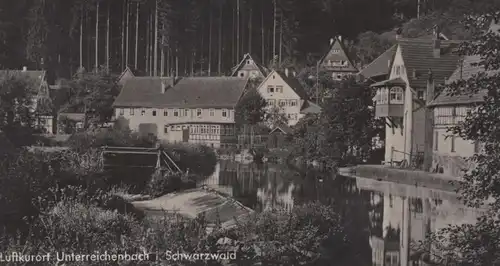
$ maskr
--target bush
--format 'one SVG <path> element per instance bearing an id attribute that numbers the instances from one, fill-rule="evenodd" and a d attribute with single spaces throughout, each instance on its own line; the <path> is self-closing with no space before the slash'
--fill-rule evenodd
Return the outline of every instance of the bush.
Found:
<path id="1" fill-rule="evenodd" d="M 185 189 L 195 188 L 197 178 L 193 175 L 186 175 L 182 173 L 176 173 L 172 174 L 168 173 L 166 174 L 162 174 L 158 172 L 155 172 L 147 186 L 146 190 L 146 194 L 155 197 L 161 196 L 169 193 Z"/>
<path id="2" fill-rule="evenodd" d="M 197 175 L 206 176 L 210 175 L 214 172 L 217 161 L 217 157 L 214 150 L 204 145 L 178 144 L 166 143 L 162 143 L 161 146 L 172 155 L 174 160 L 183 171 L 189 171 L 189 172 Z"/>

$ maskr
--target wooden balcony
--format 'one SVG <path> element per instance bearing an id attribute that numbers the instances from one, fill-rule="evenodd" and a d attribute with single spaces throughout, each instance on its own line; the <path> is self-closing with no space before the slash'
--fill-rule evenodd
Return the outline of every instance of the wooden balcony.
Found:
<path id="1" fill-rule="evenodd" d="M 396 104 L 393 103 L 389 104 L 376 104 L 375 109 L 375 116 L 376 118 L 387 117 L 403 117 L 404 115 L 404 104 Z"/>

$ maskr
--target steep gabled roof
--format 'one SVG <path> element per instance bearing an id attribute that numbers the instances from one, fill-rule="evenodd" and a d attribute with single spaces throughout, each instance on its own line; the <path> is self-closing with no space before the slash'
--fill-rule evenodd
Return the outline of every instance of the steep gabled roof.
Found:
<path id="1" fill-rule="evenodd" d="M 352 62 L 348 55 L 344 46 L 340 38 L 336 37 L 330 48 L 328 52 L 324 57 L 320 59 L 319 63 L 322 68 L 329 71 L 348 72 L 358 72 L 358 70 Z M 325 63 L 329 61 L 347 61 L 347 66 L 329 66 Z"/>
<path id="2" fill-rule="evenodd" d="M 440 41 L 441 53 L 439 57 L 435 59 L 433 52 L 433 39 L 398 39 L 398 44 L 401 49 L 402 56 L 410 85 L 411 88 L 425 88 L 427 84 L 429 69 L 431 69 L 436 84 L 444 84 L 445 80 L 449 78 L 458 65 L 460 57 L 455 51 L 461 42 L 462 41 Z M 416 77 L 412 77 L 414 72 L 416 73 Z"/>
<path id="3" fill-rule="evenodd" d="M 254 59 L 251 55 L 247 53 L 243 57 L 239 64 L 232 68 L 232 71 L 231 76 L 235 76 L 239 70 L 246 69 L 252 70 L 256 70 L 260 71 L 263 76 L 265 77 L 269 71 L 259 62 Z M 249 67 L 245 62 L 248 60 L 252 60 L 254 64 L 251 64 Z"/>
<path id="4" fill-rule="evenodd" d="M 274 127 L 269 133 L 270 134 L 278 130 L 287 135 L 293 133 L 293 129 L 289 126 L 288 125 L 283 123 L 280 123 Z"/>
<path id="5" fill-rule="evenodd" d="M 308 100 L 309 101 L 305 101 L 301 108 L 300 114 L 316 114 L 320 113 L 322 109 L 321 108 L 320 106 Z"/>
<path id="6" fill-rule="evenodd" d="M 275 73 L 280 76 L 289 87 L 297 93 L 301 99 L 305 100 L 309 99 L 306 91 L 302 85 L 299 80 L 290 73 L 289 73 L 288 77 L 283 71 L 277 71 L 275 70 L 270 73 L 267 78 L 273 74 L 274 73 Z"/>
<path id="7" fill-rule="evenodd" d="M 132 76 L 133 77 L 137 77 L 144 76 L 144 73 L 141 71 L 137 69 L 134 69 L 128 66 L 127 66 L 123 72 L 120 75 L 117 80 L 120 81 L 121 81 L 123 77 L 124 77 L 126 73 L 130 73 Z"/>
<path id="8" fill-rule="evenodd" d="M 366 78 L 370 79 L 376 77 L 390 74 L 392 62 L 396 53 L 397 49 L 397 44 L 392 46 L 373 61 L 361 70 L 358 74 Z"/>
<path id="9" fill-rule="evenodd" d="M 173 87 L 169 84 L 173 84 L 173 78 L 169 77 L 134 77 L 126 81 L 120 93 L 113 104 L 114 107 L 140 107 L 163 108 L 234 108 L 238 102 L 244 91 L 248 81 L 249 80 L 235 77 L 188 77 L 178 80 Z M 162 94 L 162 86 L 165 86 L 165 92 Z"/>

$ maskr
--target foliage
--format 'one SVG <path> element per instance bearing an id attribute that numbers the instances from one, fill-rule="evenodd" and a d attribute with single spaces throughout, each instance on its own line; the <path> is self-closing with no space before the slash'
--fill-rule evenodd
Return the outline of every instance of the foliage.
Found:
<path id="1" fill-rule="evenodd" d="M 0 120 L 0 131 L 4 132 L 8 139 L 15 145 L 23 145 L 28 144 L 32 140 L 31 135 L 35 127 L 35 122 L 36 116 L 32 109 L 36 106 L 34 100 L 37 93 L 35 87 L 35 81 L 17 71 L 5 71 L 0 74 L 0 117 L 5 118 Z"/>
<path id="2" fill-rule="evenodd" d="M 65 82 L 66 89 L 69 91 L 70 97 L 69 102 L 62 108 L 68 112 L 79 112 L 84 113 L 86 118 L 84 128 L 100 126 L 110 121 L 113 114 L 113 110 L 112 105 L 120 90 L 118 83 L 116 83 L 116 77 L 108 73 L 107 69 L 103 68 L 99 68 L 92 72 L 83 72 L 75 76 L 71 81 Z"/>
<path id="3" fill-rule="evenodd" d="M 238 246 L 237 265 L 253 265 L 258 262 L 267 265 L 300 265 L 309 264 L 320 261 L 331 255 L 330 261 L 342 261 L 342 255 L 331 251 L 341 249 L 346 244 L 340 223 L 340 218 L 329 207 L 316 203 L 297 206 L 290 212 L 283 210 L 272 210 L 266 211 L 238 222 L 236 227 L 225 233 Z"/>
<path id="4" fill-rule="evenodd" d="M 241 125 L 246 124 L 251 125 L 255 125 L 265 120 L 266 110 L 267 103 L 254 86 L 250 86 L 246 92 L 242 97 L 238 103 L 235 110 L 235 120 L 237 124 Z"/>
<path id="5" fill-rule="evenodd" d="M 203 176 L 207 176 L 211 175 L 214 171 L 217 163 L 217 157 L 214 150 L 204 145 L 177 144 L 169 143 L 162 143 L 161 146 L 166 150 L 172 155 L 173 155 L 173 159 L 183 171 L 187 171 L 192 174 Z"/>
<path id="6" fill-rule="evenodd" d="M 281 107 L 277 106 L 273 106 L 267 110 L 265 120 L 269 125 L 273 126 L 282 125 L 287 125 L 288 123 L 288 118 L 286 114 Z"/>
<path id="7" fill-rule="evenodd" d="M 176 174 L 168 173 L 161 174 L 163 173 L 156 172 L 153 175 L 146 188 L 145 194 L 149 195 L 153 197 L 157 197 L 173 192 L 194 188 L 196 187 L 196 182 L 197 178 L 193 175 L 186 175 L 182 173 L 174 173 Z"/>
<path id="8" fill-rule="evenodd" d="M 373 110 L 370 108 L 372 96 L 372 92 L 363 84 L 359 84 L 352 80 L 345 80 L 337 88 L 331 89 L 331 97 L 327 98 L 324 104 L 323 110 L 320 115 L 311 115 L 306 117 L 295 126 L 294 138 L 299 154 L 304 156 L 308 159 L 317 161 L 332 166 L 340 163 L 344 163 L 350 157 L 355 156 L 359 160 L 368 155 L 371 145 L 372 139 L 376 134 L 377 125 L 374 116 Z"/>
<path id="9" fill-rule="evenodd" d="M 444 92 L 452 96 L 461 95 L 475 95 L 484 93 L 484 101 L 473 106 L 464 119 L 457 125 L 449 129 L 450 133 L 457 135 L 466 140 L 480 143 L 482 147 L 481 153 L 468 158 L 473 167 L 465 170 L 458 191 L 465 204 L 471 207 L 483 207 L 488 208 L 488 212 L 481 217 L 474 225 L 464 225 L 446 228 L 429 239 L 433 248 L 429 250 L 429 246 L 424 246 L 424 253 L 430 253 L 430 260 L 441 260 L 443 256 L 449 265 L 500 265 L 500 246 L 497 240 L 499 235 L 498 228 L 498 213 L 500 209 L 500 146 L 500 123 L 500 93 L 499 86 L 500 76 L 497 72 L 500 68 L 500 57 L 494 51 L 500 48 L 500 37 L 498 32 L 488 31 L 476 31 L 471 41 L 463 44 L 460 52 L 465 55 L 480 55 L 481 61 L 475 66 L 485 69 L 466 80 L 459 80 L 449 85 Z M 481 13 L 483 20 L 471 15 L 465 24 L 480 29 L 487 29 L 491 20 L 499 18 L 499 13 Z"/>

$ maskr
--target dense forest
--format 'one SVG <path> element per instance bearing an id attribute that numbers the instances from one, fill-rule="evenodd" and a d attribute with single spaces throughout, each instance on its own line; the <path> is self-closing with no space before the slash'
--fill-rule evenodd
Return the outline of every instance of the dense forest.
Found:
<path id="1" fill-rule="evenodd" d="M 432 27 L 432 23 L 450 24 L 466 10 L 489 5 L 496 0 L 348 0 L 131 0 L 18 0 L 14 1 L 0 1 L 0 68 L 16 69 L 26 66 L 31 69 L 50 69 L 51 78 L 71 76 L 81 66 L 88 70 L 101 65 L 109 66 L 110 71 L 120 73 L 127 65 L 151 75 L 168 75 L 175 71 L 180 75 L 215 75 L 224 74 L 240 60 L 243 54 L 250 53 L 267 66 L 271 62 L 304 66 L 312 63 L 327 51 L 329 39 L 340 34 L 355 47 L 353 53 L 360 55 L 362 64 L 370 60 L 388 45 L 386 40 L 379 40 L 384 33 L 403 26 L 407 35 L 417 35 Z"/>

